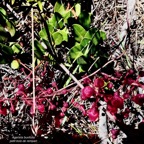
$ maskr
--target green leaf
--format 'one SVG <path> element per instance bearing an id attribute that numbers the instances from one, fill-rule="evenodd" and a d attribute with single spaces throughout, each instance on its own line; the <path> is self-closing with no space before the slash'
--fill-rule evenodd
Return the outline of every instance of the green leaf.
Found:
<path id="1" fill-rule="evenodd" d="M 71 11 L 72 10 L 70 10 L 66 11 L 67 12 L 63 15 L 64 21 L 64 23 L 67 23 L 68 22 L 68 18 L 70 18 L 72 16 Z"/>
<path id="2" fill-rule="evenodd" d="M 64 4 L 60 4 L 59 2 L 56 2 L 54 8 L 54 12 L 56 12 L 62 15 L 63 17 L 63 13 L 64 15 L 66 11 L 64 7 Z"/>
<path id="3" fill-rule="evenodd" d="M 97 57 L 98 53 L 97 47 L 93 45 L 92 44 L 90 51 L 90 55 L 94 56 L 92 57 Z"/>
<path id="4" fill-rule="evenodd" d="M 0 8 L 0 12 L 4 15 L 6 16 L 7 12 L 6 14 L 5 8 L 4 10 L 1 6 Z"/>
<path id="5" fill-rule="evenodd" d="M 68 34 L 69 32 L 67 28 L 66 27 L 62 30 L 57 31 L 62 35 L 63 39 L 63 41 L 69 42 L 68 41 Z"/>
<path id="6" fill-rule="evenodd" d="M 92 40 L 94 34 L 93 31 L 89 30 L 90 31 L 87 31 L 84 37 L 84 38 L 88 38 L 86 39 Z"/>
<path id="7" fill-rule="evenodd" d="M 39 1 L 37 3 L 40 10 L 41 11 L 43 11 L 43 6 L 41 0 L 37 0 Z"/>
<path id="8" fill-rule="evenodd" d="M 63 18 L 59 13 L 55 12 L 54 16 L 55 15 L 56 24 L 56 28 L 60 29 L 63 28 L 64 24 L 64 22 Z"/>
<path id="9" fill-rule="evenodd" d="M 83 46 L 83 54 L 86 56 L 88 56 L 88 54 L 91 48 L 91 44 L 90 46 L 91 42 L 90 44 L 91 40 L 92 39 L 84 38 L 81 42 L 80 44 L 82 48 Z"/>
<path id="10" fill-rule="evenodd" d="M 13 52 L 17 54 L 21 52 L 21 46 L 17 43 L 13 45 L 12 44 L 12 48 Z"/>
<path id="11" fill-rule="evenodd" d="M 82 11 L 79 16 L 78 19 L 80 23 L 84 28 L 89 29 L 91 24 L 91 14 L 87 13 L 86 11 Z"/>
<path id="12" fill-rule="evenodd" d="M 75 40 L 79 42 L 81 42 L 84 37 L 86 33 L 86 31 L 81 25 L 77 24 L 73 24 L 73 28 L 75 35 Z"/>
<path id="13" fill-rule="evenodd" d="M 87 47 L 90 43 L 91 39 L 85 38 L 83 38 L 83 39 L 80 44 L 81 44 L 82 47 Z"/>
<path id="14" fill-rule="evenodd" d="M 3 26 L 10 34 L 12 38 L 14 36 L 16 31 L 14 26 L 8 19 L 6 15 L 4 15 L 1 11 L 0 14 L 0 22 L 1 26 Z M 4 13 L 5 13 L 5 12 L 4 11 Z"/>
<path id="15" fill-rule="evenodd" d="M 46 34 L 46 29 L 44 27 L 39 33 L 39 34 L 42 39 L 48 40 L 47 33 Z"/>
<path id="16" fill-rule="evenodd" d="M 7 62 L 6 58 L 2 57 L 0 57 L 0 64 L 6 64 Z"/>
<path id="17" fill-rule="evenodd" d="M 15 2 L 15 0 L 11 0 L 11 4 L 12 6 Z"/>
<path id="18" fill-rule="evenodd" d="M 106 33 L 102 31 L 100 31 L 100 36 L 104 42 L 105 39 L 106 41 L 107 36 L 106 38 Z"/>
<path id="19" fill-rule="evenodd" d="M 79 71 L 80 73 L 83 72 L 87 71 L 91 64 L 90 59 L 89 57 L 85 57 L 84 55 L 82 56 L 77 59 L 77 63 L 79 66 Z"/>
<path id="20" fill-rule="evenodd" d="M 53 26 L 55 29 L 62 28 L 64 25 L 63 17 L 58 13 L 56 11 L 55 14 L 53 14 L 51 18 L 48 19 L 48 23 L 52 25 L 53 25 Z"/>
<path id="21" fill-rule="evenodd" d="M 45 56 L 45 60 L 47 60 L 50 64 L 55 65 L 56 63 L 55 58 L 54 60 L 53 56 L 48 53 L 47 52 Z"/>
<path id="22" fill-rule="evenodd" d="M 57 21 L 55 15 L 54 14 L 48 19 L 47 24 L 50 24 L 54 26 L 52 27 L 56 27 L 57 25 Z"/>
<path id="23" fill-rule="evenodd" d="M 99 31 L 95 28 L 90 29 L 85 35 L 85 39 L 86 38 L 90 39 L 95 46 L 98 45 L 98 44 L 100 40 L 100 35 Z"/>
<path id="24" fill-rule="evenodd" d="M 34 43 L 35 49 L 34 49 L 36 57 L 41 60 L 42 59 L 43 59 L 46 51 L 37 39 L 36 41 L 35 39 Z"/>
<path id="25" fill-rule="evenodd" d="M 56 2 L 54 7 L 54 11 L 55 13 L 59 13 L 63 18 L 65 23 L 67 23 L 67 20 L 70 16 L 71 18 L 71 10 L 66 10 L 64 6 L 64 4 L 60 4 L 59 2 Z"/>
<path id="26" fill-rule="evenodd" d="M 80 3 L 77 3 L 75 6 L 75 11 L 77 16 L 79 16 L 81 12 L 81 7 Z"/>
<path id="27" fill-rule="evenodd" d="M 69 54 L 70 58 L 75 60 L 82 56 L 83 55 L 81 46 L 79 45 L 81 44 L 77 44 L 75 45 L 70 49 Z"/>
<path id="28" fill-rule="evenodd" d="M 0 25 L 0 42 L 6 42 L 7 41 L 9 36 L 10 36 L 8 32 L 6 32 L 4 28 Z"/>
<path id="29" fill-rule="evenodd" d="M 44 46 L 43 47 L 47 49 L 51 47 L 50 42 L 47 40 L 43 39 L 42 41 Z"/>
<path id="30" fill-rule="evenodd" d="M 11 68 L 14 69 L 18 69 L 19 67 L 20 66 L 18 61 L 17 60 L 13 60 L 11 63 Z"/>
<path id="31" fill-rule="evenodd" d="M 9 55 L 13 55 L 13 51 L 12 48 L 1 43 L 0 44 L 0 49 L 4 54 Z"/>
<path id="32" fill-rule="evenodd" d="M 5 29 L 6 28 L 7 29 L 11 36 L 12 38 L 14 36 L 16 31 L 15 28 L 12 23 L 7 20 L 6 23 Z"/>
<path id="33" fill-rule="evenodd" d="M 55 64 L 56 63 L 54 58 L 48 53 L 47 54 L 46 50 L 41 44 L 38 40 L 36 40 L 34 41 L 35 51 L 34 50 L 36 58 L 38 58 L 40 60 L 44 60 L 49 61 L 51 64 Z M 48 46 L 49 45 L 48 41 L 44 40 L 43 41 L 44 45 L 46 42 Z"/>
<path id="34" fill-rule="evenodd" d="M 63 36 L 58 30 L 56 33 L 55 31 L 52 35 L 55 45 L 60 45 L 63 41 Z"/>
<path id="35" fill-rule="evenodd" d="M 83 56 L 79 57 L 77 60 L 77 64 L 80 65 L 87 65 L 87 61 L 85 57 Z"/>
<path id="36" fill-rule="evenodd" d="M 6 25 L 6 20 L 7 20 L 5 15 L 1 12 L 0 13 L 0 23 L 4 28 Z"/>
<path id="37" fill-rule="evenodd" d="M 81 65 L 79 65 L 79 73 L 85 72 L 85 69 L 84 71 Z"/>
<path id="38" fill-rule="evenodd" d="M 47 26 L 48 24 L 48 29 L 51 34 L 54 32 L 54 26 L 52 24 L 48 23 Z"/>
<path id="39" fill-rule="evenodd" d="M 59 3 L 60 2 L 56 2 L 54 8 L 54 12 L 64 11 L 65 10 L 64 5 Z"/>

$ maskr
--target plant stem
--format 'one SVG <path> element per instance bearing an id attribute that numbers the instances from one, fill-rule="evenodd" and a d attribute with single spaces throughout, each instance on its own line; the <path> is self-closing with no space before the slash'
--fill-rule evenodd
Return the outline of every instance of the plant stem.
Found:
<path id="1" fill-rule="evenodd" d="M 63 63 L 60 63 L 59 66 L 71 77 L 74 81 L 81 89 L 85 87 L 80 83 L 80 80 L 79 82 L 73 74 L 71 74 L 71 73 L 65 66 Z"/>
<path id="2" fill-rule="evenodd" d="M 33 7 L 31 10 L 31 16 L 32 28 L 31 32 L 33 33 L 31 33 L 32 37 L 32 72 L 33 86 L 33 111 L 34 115 L 35 113 L 36 109 L 35 111 L 36 106 L 35 108 L 36 103 L 35 96 L 35 67 L 34 52 L 34 26 L 33 11 Z M 35 117 L 33 114 L 32 123 L 33 129 L 35 126 L 35 118 L 33 117 Z"/>

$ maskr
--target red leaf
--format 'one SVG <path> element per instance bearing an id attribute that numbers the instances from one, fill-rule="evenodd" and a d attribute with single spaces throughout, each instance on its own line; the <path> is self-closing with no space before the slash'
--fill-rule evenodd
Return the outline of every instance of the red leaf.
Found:
<path id="1" fill-rule="evenodd" d="M 104 80 L 101 78 L 96 78 L 94 81 L 94 85 L 95 87 L 99 87 L 100 88 L 104 86 Z"/>

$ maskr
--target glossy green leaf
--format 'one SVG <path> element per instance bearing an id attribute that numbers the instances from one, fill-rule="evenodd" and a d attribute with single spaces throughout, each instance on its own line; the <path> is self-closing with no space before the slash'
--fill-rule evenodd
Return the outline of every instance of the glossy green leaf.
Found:
<path id="1" fill-rule="evenodd" d="M 84 28 L 89 29 L 91 24 L 91 14 L 87 13 L 86 11 L 82 11 L 79 16 L 78 19 L 80 23 Z"/>
<path id="2" fill-rule="evenodd" d="M 17 60 L 13 60 L 11 63 L 11 68 L 14 69 L 18 69 L 19 67 L 20 66 L 18 61 Z"/>
<path id="3" fill-rule="evenodd" d="M 64 24 L 64 22 L 63 18 L 59 13 L 55 12 L 56 26 L 57 29 L 59 29 L 63 28 Z"/>
<path id="4" fill-rule="evenodd" d="M 8 32 L 6 32 L 4 28 L 0 25 L 0 42 L 6 42 L 7 41 L 9 36 L 10 36 Z"/>
<path id="5" fill-rule="evenodd" d="M 1 56 L 0 57 L 0 64 L 6 64 L 7 62 L 6 58 L 5 58 Z"/>
<path id="6" fill-rule="evenodd" d="M 85 69 L 84 71 L 81 65 L 79 65 L 79 73 L 85 72 Z"/>
<path id="7" fill-rule="evenodd" d="M 43 11 L 43 6 L 41 0 L 37 0 L 39 1 L 37 3 L 40 10 L 41 11 Z"/>
<path id="8" fill-rule="evenodd" d="M 48 61 L 52 64 L 55 64 L 56 63 L 54 58 L 49 54 L 45 48 L 45 47 L 49 47 L 50 46 L 48 41 L 43 39 L 42 43 L 41 43 L 37 40 L 34 41 L 35 51 L 34 50 L 36 58 L 38 58 L 40 60 L 44 60 Z"/>
<path id="9" fill-rule="evenodd" d="M 0 49 L 4 54 L 9 55 L 13 55 L 13 51 L 12 48 L 1 43 L 0 44 Z"/>
<path id="10" fill-rule="evenodd" d="M 48 39 L 46 31 L 46 29 L 44 28 L 40 30 L 42 31 L 39 32 L 40 37 L 43 39 L 47 40 Z"/>
<path id="11" fill-rule="evenodd" d="M 77 64 L 80 65 L 86 65 L 87 63 L 86 58 L 83 56 L 79 57 L 77 60 Z"/>
<path id="12" fill-rule="evenodd" d="M 0 8 L 0 12 L 4 15 L 6 16 L 6 13 L 5 8 L 4 10 L 1 6 Z"/>
<path id="13" fill-rule="evenodd" d="M 54 8 L 54 12 L 63 13 L 65 12 L 64 4 L 60 4 L 59 2 L 56 2 Z"/>
<path id="14" fill-rule="evenodd" d="M 21 46 L 17 43 L 13 45 L 12 44 L 12 48 L 13 52 L 17 54 L 21 52 Z"/>
<path id="15" fill-rule="evenodd" d="M 63 18 L 65 23 L 67 23 L 67 20 L 70 16 L 71 18 L 71 10 L 66 10 L 64 6 L 64 4 L 60 4 L 59 2 L 56 2 L 54 7 L 54 11 L 55 13 L 59 13 Z"/>
<path id="16" fill-rule="evenodd" d="M 45 56 L 45 60 L 47 60 L 50 64 L 55 65 L 56 63 L 55 58 L 54 60 L 53 56 L 48 53 L 47 52 Z"/>
<path id="17" fill-rule="evenodd" d="M 87 47 L 90 43 L 91 40 L 87 38 L 83 38 L 83 39 L 80 44 L 81 44 L 82 47 Z"/>
<path id="18" fill-rule="evenodd" d="M 11 4 L 12 6 L 15 2 L 15 0 L 11 0 Z"/>
<path id="19" fill-rule="evenodd" d="M 84 37 L 86 33 L 86 31 L 81 25 L 77 24 L 73 24 L 73 28 L 75 35 L 75 40 L 79 42 L 81 42 Z"/>
<path id="20" fill-rule="evenodd" d="M 55 15 L 54 14 L 48 19 L 47 23 L 48 23 L 54 26 L 55 28 L 57 25 L 57 21 Z"/>
<path id="21" fill-rule="evenodd" d="M 81 44 L 77 44 L 75 45 L 70 49 L 69 54 L 70 58 L 75 60 L 82 56 L 83 55 L 81 46 L 79 45 Z"/>
<path id="22" fill-rule="evenodd" d="M 63 41 L 63 35 L 59 32 L 54 32 L 52 35 L 54 42 L 55 45 L 60 45 Z"/>
<path id="23" fill-rule="evenodd" d="M 50 48 L 51 46 L 49 41 L 44 39 L 42 41 L 42 46 L 46 49 Z"/>
<path id="24" fill-rule="evenodd" d="M 5 15 L 3 15 L 0 11 L 0 23 L 4 28 L 6 25 L 6 20 L 7 20 Z"/>
<path id="25" fill-rule="evenodd" d="M 90 30 L 88 31 L 87 31 L 84 37 L 85 38 L 90 39 L 88 40 L 92 40 L 93 36 L 94 36 L 94 32 Z"/>
<path id="26" fill-rule="evenodd" d="M 12 38 L 14 36 L 16 31 L 14 26 L 11 22 L 10 23 L 7 19 L 5 28 L 7 29 L 11 36 Z"/>
<path id="27" fill-rule="evenodd" d="M 57 31 L 62 35 L 63 39 L 63 41 L 69 42 L 68 41 L 68 34 L 69 32 L 67 28 L 66 27 L 62 30 Z"/>
<path id="28" fill-rule="evenodd" d="M 57 12 L 55 12 L 55 15 L 54 13 L 50 19 L 49 17 L 48 23 L 50 24 L 56 29 L 62 28 L 64 25 L 63 17 Z"/>
<path id="29" fill-rule="evenodd" d="M 92 43 L 91 45 L 90 41 L 92 41 L 86 38 L 84 38 L 81 43 L 81 47 L 83 44 L 83 52 L 85 56 L 88 56 L 89 51 L 90 51 Z"/>
<path id="30" fill-rule="evenodd" d="M 90 55 L 94 56 L 92 57 L 97 57 L 98 53 L 97 47 L 94 45 L 92 45 L 90 51 Z"/>
<path id="31" fill-rule="evenodd" d="M 7 13 L 2 9 L 1 8 L 2 12 L 0 10 L 0 23 L 6 30 L 7 28 L 7 30 L 10 34 L 12 38 L 14 36 L 16 31 L 14 26 L 9 20 L 5 14 Z"/>
<path id="32" fill-rule="evenodd" d="M 84 56 L 82 56 L 77 59 L 77 63 L 79 66 L 79 71 L 80 73 L 83 72 L 87 71 L 90 66 L 90 64 L 89 59 L 91 58 L 88 58 L 83 55 Z"/>
<path id="33" fill-rule="evenodd" d="M 100 40 L 100 35 L 98 30 L 94 28 L 91 29 L 86 33 L 85 38 L 86 38 L 90 39 L 95 46 L 98 45 L 98 44 Z"/>
<path id="34" fill-rule="evenodd" d="M 35 39 L 34 43 L 35 49 L 34 49 L 36 57 L 39 59 L 43 59 L 46 51 L 37 39 L 36 41 Z"/>
<path id="35" fill-rule="evenodd" d="M 0 13 L 0 22 L 1 26 L 3 26 L 7 31 L 7 32 L 11 33 L 10 34 L 12 38 L 14 36 L 16 31 L 14 26 L 9 20 L 9 18 L 8 20 L 6 15 L 4 15 L 1 11 Z"/>
<path id="36" fill-rule="evenodd" d="M 100 31 L 100 36 L 104 42 L 105 39 L 106 41 L 107 36 L 106 38 L 106 33 L 102 31 Z"/>
<path id="37" fill-rule="evenodd" d="M 48 29 L 51 34 L 54 32 L 54 26 L 52 24 L 48 23 L 47 26 L 48 24 Z"/>
<path id="38" fill-rule="evenodd" d="M 57 30 L 59 31 L 53 33 L 52 35 L 55 45 L 59 45 L 64 41 L 66 41 L 67 43 L 68 39 L 68 30 L 65 26 L 65 28 L 61 30 Z"/>
<path id="39" fill-rule="evenodd" d="M 71 10 L 68 10 L 68 12 L 67 10 L 65 14 L 63 14 L 64 22 L 65 23 L 69 22 L 68 21 L 68 17 L 69 19 L 72 15 Z"/>
<path id="40" fill-rule="evenodd" d="M 75 6 L 75 11 L 77 16 L 79 16 L 81 12 L 81 7 L 80 3 L 77 3 Z"/>

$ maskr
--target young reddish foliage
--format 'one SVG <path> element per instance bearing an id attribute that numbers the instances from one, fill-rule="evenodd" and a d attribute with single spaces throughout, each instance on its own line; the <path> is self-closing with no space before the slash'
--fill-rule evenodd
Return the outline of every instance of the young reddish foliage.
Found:
<path id="1" fill-rule="evenodd" d="M 97 107 L 96 104 L 97 103 L 93 103 L 91 107 L 87 112 L 88 118 L 89 116 L 90 121 L 94 122 L 98 120 L 99 116 L 99 112 Z"/>
<path id="2" fill-rule="evenodd" d="M 95 92 L 93 88 L 89 86 L 87 86 L 83 88 L 81 92 L 81 99 L 84 100 L 88 99 L 89 98 L 93 95 L 94 95 L 94 91 Z"/>
<path id="3" fill-rule="evenodd" d="M 109 89 L 112 89 L 113 87 L 113 83 L 111 82 L 110 81 L 107 85 L 108 90 Z"/>
<path id="4" fill-rule="evenodd" d="M 96 78 L 94 81 L 94 86 L 100 88 L 102 88 L 104 85 L 104 80 L 101 78 Z"/>
<path id="5" fill-rule="evenodd" d="M 39 104 L 41 105 L 37 105 L 37 108 L 40 113 L 44 113 L 45 112 L 45 108 L 43 104 Z"/>
<path id="6" fill-rule="evenodd" d="M 114 139 L 116 139 L 120 131 L 121 130 L 115 129 L 113 129 L 110 131 L 112 135 L 113 140 Z"/>
<path id="7" fill-rule="evenodd" d="M 4 106 L 3 109 L 1 106 L 0 110 L 0 114 L 6 116 L 7 114 L 7 110 Z"/>
<path id="8" fill-rule="evenodd" d="M 141 106 L 143 106 L 144 100 L 144 94 L 138 94 L 131 99 L 137 104 Z"/>
<path id="9" fill-rule="evenodd" d="M 124 100 L 119 96 L 114 96 L 112 100 L 111 101 L 112 106 L 118 108 L 122 109 L 123 107 Z"/>

